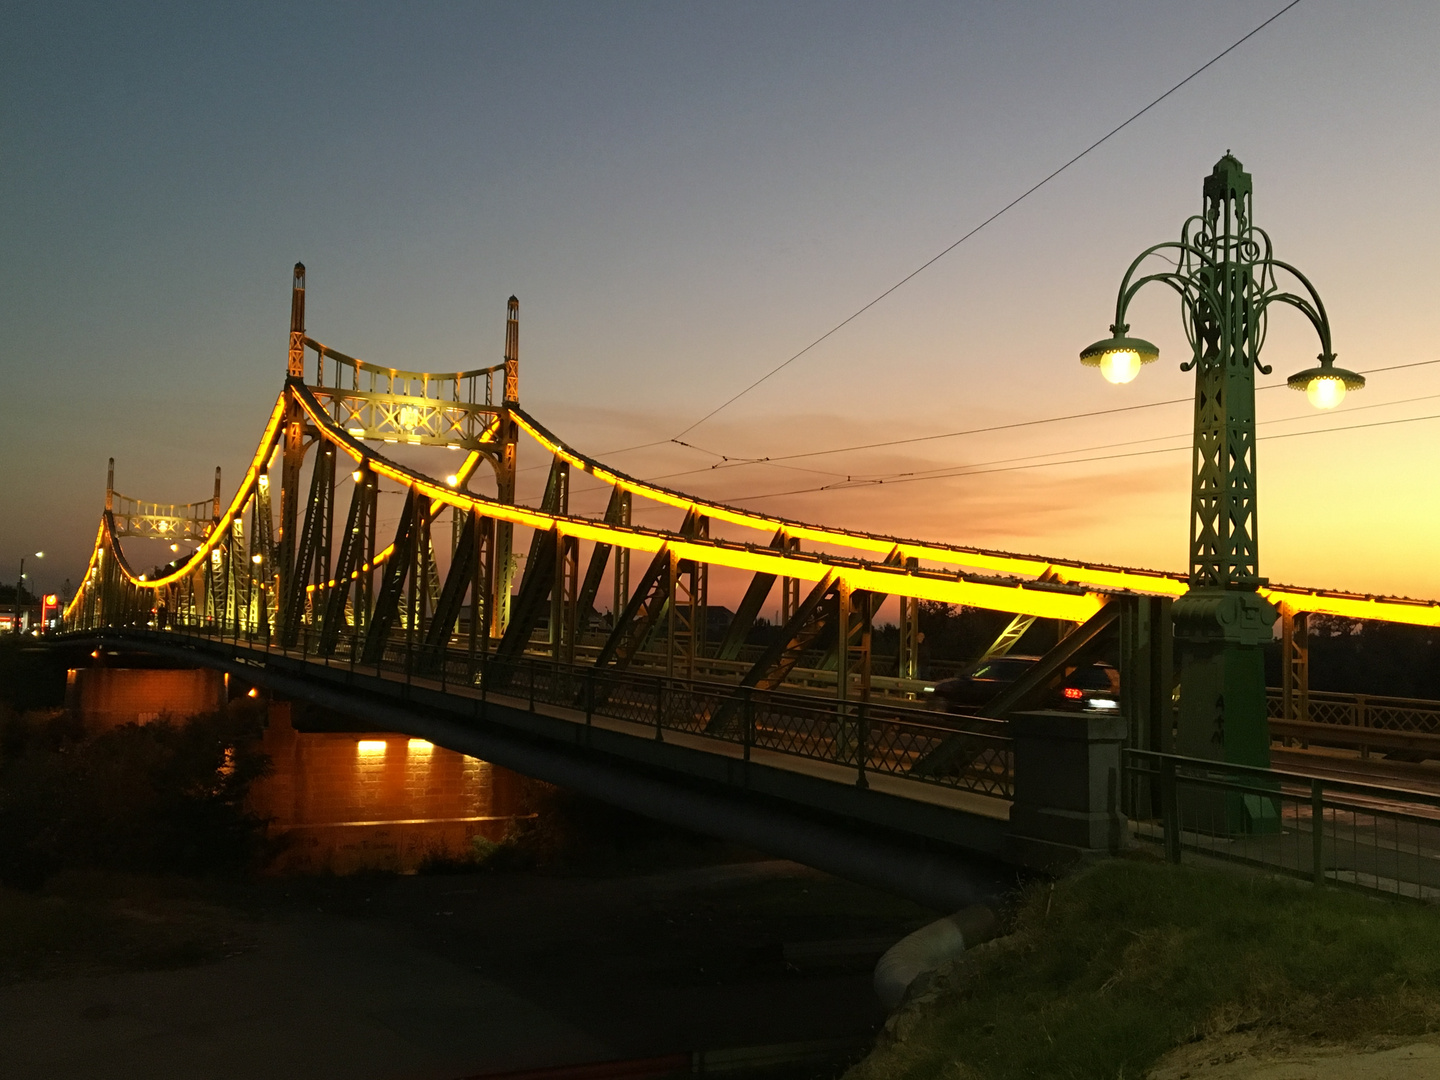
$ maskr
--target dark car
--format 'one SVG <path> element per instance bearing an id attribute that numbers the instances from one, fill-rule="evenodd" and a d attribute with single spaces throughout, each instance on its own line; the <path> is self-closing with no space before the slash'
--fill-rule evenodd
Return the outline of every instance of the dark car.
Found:
<path id="1" fill-rule="evenodd" d="M 936 707 L 955 713 L 971 713 L 981 708 L 1025 675 L 1041 658 L 1033 656 L 1004 656 L 983 662 L 966 674 L 938 683 L 933 690 Z M 1112 666 L 1102 662 L 1095 662 L 1075 669 L 1031 707 L 1076 711 L 1112 711 L 1119 708 L 1120 673 Z"/>

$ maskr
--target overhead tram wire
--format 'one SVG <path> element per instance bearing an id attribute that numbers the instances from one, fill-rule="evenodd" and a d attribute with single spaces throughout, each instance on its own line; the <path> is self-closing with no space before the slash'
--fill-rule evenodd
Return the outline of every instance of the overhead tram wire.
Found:
<path id="1" fill-rule="evenodd" d="M 663 474 L 645 478 L 650 482 L 756 464 L 777 465 L 782 462 L 867 450 L 887 448 L 978 434 L 984 434 L 1117 414 L 1171 405 L 1193 403 L 1193 395 L 1133 405 L 1094 410 L 1024 421 L 867 443 L 827 449 L 761 457 L 726 456 L 686 444 L 681 445 L 723 458 L 721 462 L 704 467 Z M 1440 358 L 1362 370 L 1364 375 L 1439 364 Z M 1352 407 L 1348 412 L 1427 399 L 1423 396 L 1378 404 Z M 1261 391 L 1288 387 L 1285 381 L 1256 387 Z"/>
<path id="2" fill-rule="evenodd" d="M 1285 6 L 1097 140 L 971 229 L 944 249 L 810 343 L 672 437 L 673 442 L 700 426 L 810 351 L 923 272 L 1113 137 L 1300 3 L 1300 0 L 1290 0 Z"/>
<path id="3" fill-rule="evenodd" d="M 1178 432 L 1166 435 L 1159 435 L 1096 446 L 1078 447 L 959 466 L 940 466 L 931 469 L 883 474 L 856 474 L 824 473 L 843 478 L 841 483 L 753 496 L 746 496 L 724 501 L 747 501 L 752 498 L 767 498 L 787 494 L 820 492 L 834 490 L 853 490 L 857 488 L 927 479 L 938 479 L 985 474 L 975 471 L 986 466 L 1007 464 L 1039 457 L 1055 457 L 1060 455 L 1086 453 L 1096 450 L 1188 437 L 1188 433 Z M 1128 407 L 1120 410 L 1104 410 L 1027 422 L 1023 424 L 1041 424 L 1066 419 L 1106 415 L 1111 412 L 1189 402 L 1193 399 L 1186 397 Z M 1386 401 L 1352 406 L 1346 410 L 1351 413 L 1391 407 L 1436 399 L 1440 394 L 1426 394 Z M 646 478 L 646 483 L 686 476 L 709 473 L 726 466 L 709 466 L 705 468 L 686 470 Z M 1365 374 L 1414 368 L 1440 363 L 1439 358 L 1363 370 Z M 1312 413 L 1261 421 L 1259 426 L 1293 422 L 1313 418 Z M 1330 431 L 1348 430 L 1353 426 L 1375 426 L 1371 425 L 1348 425 L 1329 428 L 1322 428 L 1296 434 L 1318 434 Z M 773 464 L 773 459 L 748 459 L 733 462 L 734 466 L 749 464 Z M 899 440 L 875 445 L 887 445 L 947 437 L 947 435 L 921 437 L 910 440 Z M 1065 464 L 1070 463 L 1070 459 L 1050 462 L 1039 462 L 1023 468 Z M 1279 389 L 1287 383 L 1274 383 L 1256 388 L 1260 390 Z M 948 434 L 955 435 L 998 429 L 987 428 Z M 639 507 L 633 512 L 640 513 L 662 507 Z M 1409 417 L 1384 424 L 1409 422 Z M 609 491 L 608 486 L 603 486 L 588 490 Z M 814 452 L 818 454 L 842 452 L 835 450 Z M 1004 471 L 985 468 L 985 472 Z M 791 466 L 776 465 L 781 468 L 795 468 Z M 1087 461 L 1104 459 L 1079 459 Z M 1265 436 L 1271 438 L 1283 436 Z"/>
<path id="4" fill-rule="evenodd" d="M 1057 461 L 1012 465 L 994 468 L 957 467 L 954 471 L 916 476 L 901 476 L 886 480 L 859 481 L 844 485 L 831 485 L 715 500 L 729 504 L 736 504 L 783 496 L 838 491 L 853 491 L 868 487 L 892 486 L 897 484 L 933 480 L 948 479 L 1049 467 L 1107 461 L 1193 450 L 1191 445 L 1172 446 L 1117 454 L 1108 454 L 1085 458 L 1069 458 Z M 1431 420 L 1440 420 L 1440 413 L 1367 423 L 1257 436 L 1257 442 L 1365 429 L 1379 428 Z M 1156 439 L 1182 436 L 1157 436 Z"/>

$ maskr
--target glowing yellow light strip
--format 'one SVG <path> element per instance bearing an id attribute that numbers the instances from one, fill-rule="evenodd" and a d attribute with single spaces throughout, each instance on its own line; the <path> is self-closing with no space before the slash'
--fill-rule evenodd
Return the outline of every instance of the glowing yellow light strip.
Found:
<path id="1" fill-rule="evenodd" d="M 813 543 L 827 544 L 887 555 L 897 549 L 901 558 L 913 558 L 1012 575 L 1038 577 L 1050 569 L 1071 583 L 1173 595 L 1183 593 L 1187 587 L 1184 576 L 1151 571 L 1092 567 L 1085 564 L 902 539 L 815 526 L 780 518 L 771 517 L 704 500 L 638 480 L 608 468 L 596 460 L 565 447 L 553 434 L 517 407 L 510 410 L 518 425 L 546 450 L 601 481 L 647 499 L 684 510 L 700 512 L 714 519 L 769 532 L 782 528 L 787 535 Z"/>
<path id="2" fill-rule="evenodd" d="M 103 519 L 97 534 L 96 541 L 80 587 L 63 612 L 62 621 L 70 618 L 72 613 L 80 603 L 91 581 L 91 575 L 99 559 L 106 533 L 106 524 Z"/>
<path id="3" fill-rule="evenodd" d="M 798 555 L 768 548 L 756 548 L 719 541 L 702 542 L 668 533 L 612 525 L 493 502 L 485 497 L 458 492 L 366 450 L 333 422 L 306 389 L 297 390 L 296 398 L 321 434 L 359 461 L 368 460 L 371 471 L 438 503 L 478 511 L 493 518 L 544 531 L 557 528 L 565 535 L 653 554 L 667 544 L 677 555 L 714 565 L 817 582 L 830 573 L 843 578 L 854 587 L 886 594 L 965 604 L 1016 613 L 1081 622 L 1097 611 L 1108 598 L 1092 593 L 1071 593 L 916 572 L 900 567 L 855 566 L 836 557 L 812 554 Z"/>
<path id="4" fill-rule="evenodd" d="M 1278 606 L 1288 607 L 1293 611 L 1349 618 L 1366 619 L 1427 627 L 1440 627 L 1440 604 L 1429 601 L 1329 593 L 1290 587 L 1264 587 L 1258 590 L 1262 596 Z"/>
<path id="5" fill-rule="evenodd" d="M 130 569 L 118 545 L 112 543 L 118 562 L 127 578 L 138 586 L 151 589 L 160 588 L 184 577 L 227 536 L 231 523 L 241 513 L 273 451 L 282 425 L 285 411 L 286 392 L 282 392 L 278 398 L 255 455 L 236 494 L 228 508 L 211 530 L 204 541 L 183 564 L 170 574 L 151 580 L 143 580 Z"/>

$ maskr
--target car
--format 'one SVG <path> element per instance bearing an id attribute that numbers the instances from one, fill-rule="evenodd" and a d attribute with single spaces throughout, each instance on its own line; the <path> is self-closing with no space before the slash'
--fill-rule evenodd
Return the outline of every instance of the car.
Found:
<path id="1" fill-rule="evenodd" d="M 933 689 L 936 707 L 952 713 L 974 713 L 1025 675 L 1042 658 L 1034 656 L 1001 656 L 980 663 L 968 673 L 937 683 Z M 1120 673 L 1109 663 L 1094 662 L 1075 669 L 1056 686 L 1047 691 L 1032 707 L 1067 711 L 1106 712 L 1119 710 Z"/>

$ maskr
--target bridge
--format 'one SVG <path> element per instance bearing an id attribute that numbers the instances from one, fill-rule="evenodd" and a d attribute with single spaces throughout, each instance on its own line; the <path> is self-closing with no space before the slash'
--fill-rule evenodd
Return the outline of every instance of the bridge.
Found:
<path id="1" fill-rule="evenodd" d="M 518 300 L 510 297 L 502 363 L 467 371 L 419 372 L 358 359 L 307 335 L 304 266 L 295 267 L 286 376 L 247 470 L 227 503 L 218 469 L 211 499 L 166 505 L 116 493 L 113 460 L 93 551 L 80 587 L 63 612 L 63 636 L 220 668 L 262 685 L 651 814 L 950 907 L 988 893 L 1014 864 L 1043 865 L 1055 846 L 1101 846 L 1116 817 L 1115 795 L 1089 791 L 1077 806 L 1055 803 L 1055 769 L 1086 770 L 1097 745 L 1169 752 L 1173 717 L 1170 603 L 1187 589 L 1186 575 L 830 528 L 712 502 L 627 475 L 567 444 L 520 405 Z M 1001 695 L 965 717 L 930 709 L 920 671 L 919 602 L 971 605 L 1012 616 L 986 656 L 1004 655 L 1038 619 L 1057 624 L 1057 644 Z M 1305 621 L 1310 613 L 1440 626 L 1440 603 L 1270 584 L 1259 591 L 1282 611 L 1285 664 L 1272 712 L 1278 733 L 1302 738 L 1340 708 L 1311 711 Z M 1067 674 L 1104 653 L 1119 657 L 1120 717 L 1047 718 L 1032 712 Z M 538 506 L 517 500 L 520 446 L 541 454 L 550 471 Z M 603 516 L 571 511 L 571 479 L 584 473 L 610 491 Z M 898 654 L 879 658 L 873 648 L 875 621 L 888 597 L 898 600 Z M 140 569 L 121 546 L 127 537 L 168 543 L 172 560 Z M 710 594 L 721 583 L 740 597 L 728 625 L 712 627 Z M 778 597 L 779 622 L 758 646 L 754 630 Z M 380 529 L 382 503 L 397 519 L 393 533 Z"/>

